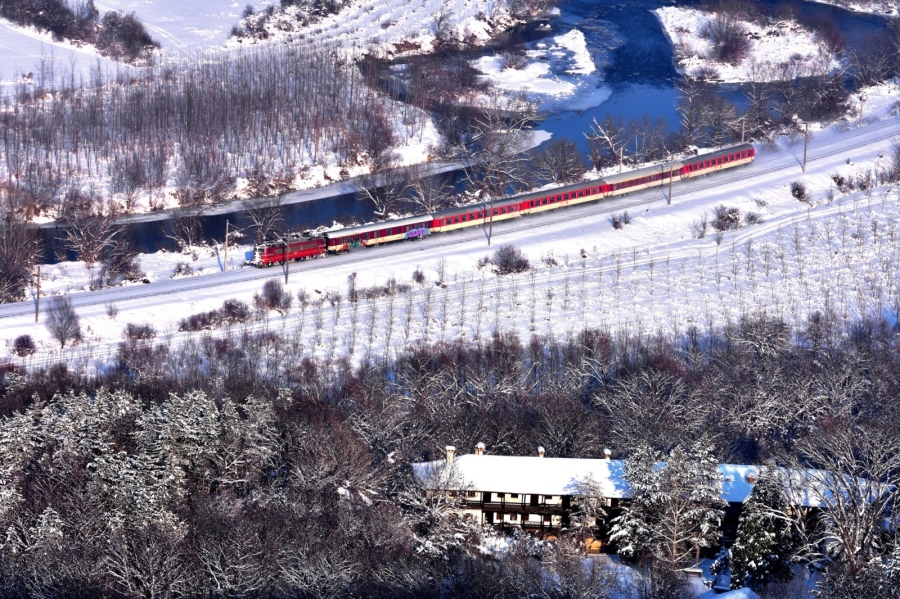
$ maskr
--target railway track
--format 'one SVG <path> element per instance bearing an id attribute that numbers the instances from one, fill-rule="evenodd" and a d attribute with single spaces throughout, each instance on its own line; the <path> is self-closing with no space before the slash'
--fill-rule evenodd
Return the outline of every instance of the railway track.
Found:
<path id="1" fill-rule="evenodd" d="M 77 308 L 100 306 L 109 302 L 121 303 L 133 300 L 183 294 L 229 284 L 255 281 L 283 275 L 282 269 L 266 269 L 244 268 L 215 274 L 160 281 L 145 285 L 135 285 L 71 294 L 73 306 Z M 580 216 L 595 216 L 652 205 L 664 199 L 662 187 L 637 192 L 632 196 L 624 196 L 599 201 L 599 209 L 597 203 L 571 207 L 494 224 L 493 238 L 500 241 L 505 237 L 521 232 L 540 230 L 570 222 Z M 677 184 L 678 198 L 685 198 L 727 185 L 759 178 L 800 167 L 799 161 L 786 161 L 783 156 L 763 156 L 758 155 L 753 164 L 734 172 L 715 173 L 711 178 L 697 179 Z M 852 151 L 887 140 L 900 135 L 900 118 L 894 117 L 844 134 L 826 143 L 810 148 L 808 164 L 831 158 L 848 156 Z M 326 268 L 396 255 L 407 255 L 411 250 L 409 244 L 394 244 L 373 248 L 368 248 L 337 256 L 328 256 L 324 259 L 291 264 L 291 275 L 296 276 Z M 415 251 L 452 247 L 484 237 L 484 233 L 479 227 L 431 237 L 423 244 L 415 246 Z M 33 300 L 22 302 L 0 305 L 0 320 L 27 316 L 34 313 Z M 754 236 L 765 232 L 768 228 L 753 228 L 741 237 Z M 777 226 L 783 226 L 789 221 L 783 221 Z"/>

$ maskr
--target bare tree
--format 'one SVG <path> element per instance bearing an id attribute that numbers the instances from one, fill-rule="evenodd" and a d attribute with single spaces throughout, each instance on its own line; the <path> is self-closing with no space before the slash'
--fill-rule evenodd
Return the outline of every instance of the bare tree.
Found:
<path id="1" fill-rule="evenodd" d="M 69 193 L 62 208 L 61 219 L 63 240 L 67 249 L 76 253 L 79 259 L 85 262 L 85 266 L 90 270 L 101 258 L 103 254 L 113 246 L 118 230 L 115 225 L 115 216 L 108 210 L 103 210 L 92 195 L 75 191 Z"/>
<path id="2" fill-rule="evenodd" d="M 35 232 L 22 218 L 12 211 L 7 209 L 4 214 L 0 212 L 0 303 L 24 300 L 26 289 L 30 281 L 38 250 L 37 238 Z"/>
<path id="3" fill-rule="evenodd" d="M 255 231 L 257 243 L 264 241 L 272 234 L 282 230 L 284 225 L 284 193 L 275 195 L 249 198 L 241 203 Z"/>
<path id="4" fill-rule="evenodd" d="M 805 558 L 814 561 L 830 558 L 843 562 L 851 572 L 858 573 L 884 549 L 883 525 L 896 510 L 900 501 L 897 491 L 900 486 L 900 447 L 894 432 L 877 423 L 849 423 L 843 420 L 821 420 L 815 434 L 804 438 L 798 445 L 801 461 L 794 463 L 794 471 L 786 475 L 785 483 L 793 497 L 801 497 L 805 492 L 822 511 L 824 528 L 811 530 L 801 522 L 798 527 L 803 535 Z M 823 546 L 826 554 L 820 553 Z"/>
<path id="5" fill-rule="evenodd" d="M 384 218 L 396 209 L 403 195 L 407 191 L 410 182 L 408 172 L 405 168 L 396 168 L 388 166 L 382 170 L 374 170 L 370 173 L 358 178 L 359 196 L 363 199 L 370 201 L 375 206 L 375 215 Z"/>
<path id="6" fill-rule="evenodd" d="M 532 152 L 532 161 L 536 176 L 543 182 L 566 183 L 578 180 L 586 171 L 586 165 L 575 144 L 566 138 L 552 140 L 540 148 L 536 149 Z"/>
<path id="7" fill-rule="evenodd" d="M 533 136 L 528 128 L 534 119 L 534 106 L 523 96 L 507 100 L 493 94 L 472 121 L 463 152 L 463 158 L 467 164 L 466 175 L 471 188 L 481 200 L 492 200 L 525 188 L 528 183 L 529 160 L 525 151 L 530 147 Z"/>
<path id="8" fill-rule="evenodd" d="M 620 173 L 623 167 L 627 150 L 631 140 L 627 132 L 625 124 L 618 118 L 614 119 L 610 114 L 601 124 L 595 118 L 589 132 L 585 134 L 589 144 L 591 155 L 591 159 L 595 168 L 600 169 L 610 164 L 616 164 Z"/>
<path id="9" fill-rule="evenodd" d="M 413 166 L 408 169 L 409 177 L 409 199 L 423 210 L 429 212 L 448 207 L 451 203 L 454 190 L 449 181 L 449 176 L 445 174 L 432 174 L 425 163 Z"/>
<path id="10" fill-rule="evenodd" d="M 675 84 L 676 88 L 679 92 L 679 99 L 676 108 L 680 119 L 682 143 L 685 147 L 695 145 L 703 141 L 708 114 L 707 105 L 710 98 L 715 96 L 708 83 L 694 79 L 687 79 Z"/>
<path id="11" fill-rule="evenodd" d="M 61 349 L 69 342 L 78 343 L 82 337 L 79 317 L 73 308 L 70 296 L 55 296 L 50 300 L 46 315 L 45 325 L 52 337 L 60 343 Z"/>

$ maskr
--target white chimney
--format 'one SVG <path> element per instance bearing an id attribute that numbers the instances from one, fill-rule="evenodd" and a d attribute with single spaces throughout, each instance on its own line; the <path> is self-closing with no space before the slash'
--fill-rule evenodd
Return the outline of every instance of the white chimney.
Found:
<path id="1" fill-rule="evenodd" d="M 604 455 L 606 460 L 610 460 L 611 459 L 611 455 L 612 453 L 610 449 L 606 448 L 605 450 L 604 448 Z"/>
<path id="2" fill-rule="evenodd" d="M 539 446 L 537 449 L 538 453 L 538 457 L 543 458 L 545 455 L 545 449 L 543 446 Z"/>
<path id="3" fill-rule="evenodd" d="M 474 454 L 479 456 L 484 454 L 486 447 L 486 446 L 483 442 L 479 442 L 476 446 Z"/>
<path id="4" fill-rule="evenodd" d="M 451 445 L 447 445 L 445 449 L 446 449 L 446 460 L 448 464 L 452 463 L 455 455 L 456 447 Z"/>

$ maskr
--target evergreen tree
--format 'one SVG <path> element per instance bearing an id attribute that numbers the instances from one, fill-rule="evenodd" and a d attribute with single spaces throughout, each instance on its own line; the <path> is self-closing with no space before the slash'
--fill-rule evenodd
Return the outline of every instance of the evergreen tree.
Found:
<path id="1" fill-rule="evenodd" d="M 700 550 L 718 542 L 720 535 L 719 529 L 725 505 L 721 498 L 722 480 L 717 461 L 708 443 L 701 439 L 686 447 L 676 447 L 664 462 L 658 464 L 654 451 L 645 448 L 637 451 L 626 463 L 626 476 L 631 488 L 632 500 L 613 521 L 610 538 L 618 543 L 620 555 L 631 556 L 646 552 L 674 569 L 690 563 Z"/>
<path id="2" fill-rule="evenodd" d="M 768 476 L 762 476 L 754 487 L 746 501 L 740 518 L 736 540 L 732 550 L 732 569 L 731 588 L 735 589 L 747 586 L 754 588 L 763 587 L 772 582 L 791 580 L 790 562 L 793 546 L 790 521 L 785 512 L 787 504 L 783 489 L 777 481 Z"/>

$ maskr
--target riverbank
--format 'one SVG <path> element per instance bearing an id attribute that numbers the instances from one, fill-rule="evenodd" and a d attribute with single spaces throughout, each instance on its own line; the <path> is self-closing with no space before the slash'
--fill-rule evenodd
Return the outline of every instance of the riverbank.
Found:
<path id="1" fill-rule="evenodd" d="M 768 82 L 831 72 L 841 68 L 844 64 L 817 34 L 794 20 L 783 18 L 779 19 L 760 16 L 759 22 L 697 9 L 680 7 L 660 7 L 654 12 L 671 42 L 678 71 L 682 76 L 725 83 Z M 746 44 L 740 48 L 724 48 L 725 44 Z M 717 39 L 732 34 L 735 39 Z M 731 31 L 723 32 L 730 27 Z"/>

